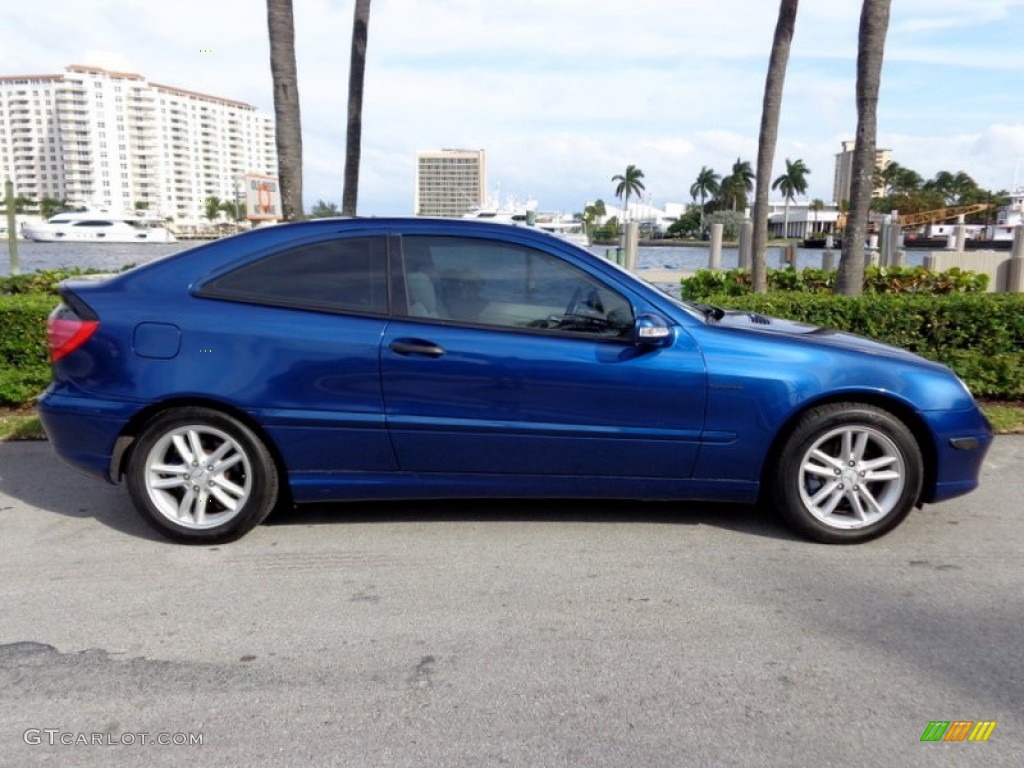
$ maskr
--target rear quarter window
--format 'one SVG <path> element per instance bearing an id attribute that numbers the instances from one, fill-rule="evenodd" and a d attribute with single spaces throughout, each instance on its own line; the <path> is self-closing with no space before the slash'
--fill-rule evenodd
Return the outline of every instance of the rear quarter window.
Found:
<path id="1" fill-rule="evenodd" d="M 308 309 L 358 313 L 385 314 L 388 310 L 385 248 L 383 239 L 374 237 L 338 239 L 296 246 L 267 256 L 213 279 L 202 286 L 196 294 L 206 297 Z"/>

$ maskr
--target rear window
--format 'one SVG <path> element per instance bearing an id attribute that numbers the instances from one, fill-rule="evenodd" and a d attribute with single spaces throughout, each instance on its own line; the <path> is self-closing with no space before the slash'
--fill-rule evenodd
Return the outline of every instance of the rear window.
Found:
<path id="1" fill-rule="evenodd" d="M 385 248 L 383 238 L 346 238 L 301 245 L 276 253 L 240 267 L 205 284 L 197 293 L 202 296 L 308 309 L 375 314 L 384 314 L 388 312 Z"/>

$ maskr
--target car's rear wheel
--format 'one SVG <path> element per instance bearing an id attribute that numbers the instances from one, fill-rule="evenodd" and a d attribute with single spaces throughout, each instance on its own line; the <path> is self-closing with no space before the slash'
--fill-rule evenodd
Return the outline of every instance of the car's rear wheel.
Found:
<path id="1" fill-rule="evenodd" d="M 923 477 L 922 453 L 913 434 L 903 422 L 887 411 L 867 404 L 839 403 L 814 408 L 802 416 L 783 446 L 778 463 L 778 475 L 774 484 L 775 499 L 780 512 L 795 529 L 816 540 L 829 543 L 857 543 L 877 537 L 891 530 L 906 517 L 919 496 Z"/>
<path id="2" fill-rule="evenodd" d="M 210 408 L 193 407 L 169 410 L 157 416 L 147 424 L 133 447 L 127 470 L 127 485 L 134 504 L 146 521 L 161 533 L 179 541 L 198 543 L 214 543 L 238 538 L 263 521 L 273 508 L 278 498 L 279 482 L 276 467 L 268 449 L 254 432 L 235 418 Z"/>

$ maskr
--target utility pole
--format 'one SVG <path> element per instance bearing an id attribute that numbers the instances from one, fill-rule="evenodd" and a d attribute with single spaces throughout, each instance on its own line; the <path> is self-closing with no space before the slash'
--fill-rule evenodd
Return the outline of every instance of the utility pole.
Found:
<path id="1" fill-rule="evenodd" d="M 17 245 L 17 238 L 18 234 L 16 224 L 13 181 L 9 179 L 5 183 L 5 196 L 10 273 L 12 276 L 20 274 L 20 266 Z"/>

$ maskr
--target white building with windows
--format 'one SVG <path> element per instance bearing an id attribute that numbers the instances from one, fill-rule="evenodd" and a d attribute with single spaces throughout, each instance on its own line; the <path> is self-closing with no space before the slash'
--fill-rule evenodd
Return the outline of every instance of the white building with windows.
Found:
<path id="1" fill-rule="evenodd" d="M 473 208 L 477 208 L 487 203 L 486 192 L 487 183 L 485 150 L 443 149 L 417 152 L 417 158 L 414 209 L 416 215 L 422 216 L 461 217 Z"/>
<path id="2" fill-rule="evenodd" d="M 244 103 L 150 82 L 140 75 L 75 65 L 66 67 L 64 74 L 0 76 L 0 178 L 11 178 L 16 194 L 35 200 L 50 198 L 93 209 L 131 210 L 140 205 L 185 225 L 204 221 L 205 201 L 214 195 L 223 201 L 235 200 L 244 173 L 276 174 L 276 153 L 273 118 Z"/>
<path id="3" fill-rule="evenodd" d="M 835 162 L 833 192 L 833 201 L 837 206 L 845 202 L 849 202 L 851 194 L 853 160 L 855 141 L 843 141 L 841 145 L 843 150 L 835 155 Z M 892 150 L 884 148 L 877 148 L 875 154 L 875 167 L 878 172 L 883 171 L 892 161 Z M 885 184 L 876 184 L 871 197 L 882 197 L 885 193 Z"/>

